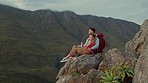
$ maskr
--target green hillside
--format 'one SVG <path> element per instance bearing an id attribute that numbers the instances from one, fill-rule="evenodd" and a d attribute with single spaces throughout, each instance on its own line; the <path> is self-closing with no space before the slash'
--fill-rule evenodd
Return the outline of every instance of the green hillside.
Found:
<path id="1" fill-rule="evenodd" d="M 107 43 L 107 49 L 115 47 L 122 49 L 123 49 L 126 42 L 133 37 L 135 33 L 139 30 L 139 25 L 138 25 L 134 23 L 122 20 L 111 18 L 100 17 L 88 15 L 78 15 L 72 12 L 68 11 L 59 12 L 55 11 L 47 10 L 43 10 L 31 11 L 23 10 L 7 6 L 0 4 L 0 83 L 5 82 L 3 83 L 55 83 L 55 78 L 57 74 L 58 71 L 63 64 L 59 62 L 62 57 L 66 55 L 74 44 L 78 44 L 82 41 L 86 41 L 85 40 L 87 36 L 87 30 L 90 26 L 96 28 L 97 32 L 102 31 L 105 35 L 105 36 Z M 27 81 L 23 82 L 23 80 Z"/>

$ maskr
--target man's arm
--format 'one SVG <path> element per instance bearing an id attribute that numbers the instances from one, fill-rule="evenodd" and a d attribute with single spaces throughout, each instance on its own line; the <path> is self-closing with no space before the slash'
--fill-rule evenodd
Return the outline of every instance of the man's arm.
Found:
<path id="1" fill-rule="evenodd" d="M 92 47 L 90 48 L 94 50 L 95 49 L 99 47 L 99 42 L 100 44 L 99 39 L 100 38 L 96 37 L 95 45 Z"/>

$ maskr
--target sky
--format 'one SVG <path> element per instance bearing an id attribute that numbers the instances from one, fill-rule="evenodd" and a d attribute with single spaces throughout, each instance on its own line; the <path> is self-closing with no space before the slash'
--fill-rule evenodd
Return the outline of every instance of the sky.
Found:
<path id="1" fill-rule="evenodd" d="M 42 9 L 48 9 L 58 11 L 63 11 L 67 10 L 75 12 L 76 14 L 83 15 L 93 15 L 101 17 L 110 17 L 118 19 L 126 20 L 129 21 L 134 22 L 141 25 L 145 19 L 148 19 L 148 0 L 0 0 L 0 4 L 8 5 L 22 9 L 27 10 L 33 10 L 31 11 Z"/>

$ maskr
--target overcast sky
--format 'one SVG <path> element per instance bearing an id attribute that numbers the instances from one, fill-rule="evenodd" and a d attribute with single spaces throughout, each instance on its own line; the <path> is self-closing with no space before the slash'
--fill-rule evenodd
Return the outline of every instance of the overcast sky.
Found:
<path id="1" fill-rule="evenodd" d="M 121 19 L 134 22 L 139 24 L 141 25 L 145 19 L 148 19 L 148 0 L 0 0 L 0 3 L 3 4 L 12 6 L 23 9 L 28 10 L 48 9 L 59 11 L 69 10 L 75 12 L 76 14 L 83 15 L 89 14 L 99 16 L 107 17 L 111 17 L 119 19 Z"/>

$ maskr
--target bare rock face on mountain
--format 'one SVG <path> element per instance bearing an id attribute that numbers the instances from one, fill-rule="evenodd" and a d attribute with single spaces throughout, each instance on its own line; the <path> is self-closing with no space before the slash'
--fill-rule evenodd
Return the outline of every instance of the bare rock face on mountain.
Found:
<path id="1" fill-rule="evenodd" d="M 147 49 L 144 47 L 146 47 L 146 43 L 148 42 L 147 36 L 148 38 L 148 20 L 145 20 L 140 29 L 136 34 L 133 39 L 126 43 L 125 50 L 125 55 L 129 60 L 130 58 L 131 63 L 133 66 L 134 68 L 136 63 L 137 61 L 137 60 L 139 57 L 139 55 L 140 57 L 143 52 L 143 50 Z"/>
<path id="2" fill-rule="evenodd" d="M 135 67 L 135 77 L 134 75 L 133 83 L 148 83 L 147 79 L 148 77 L 148 19 L 147 21 L 146 19 L 141 27 L 140 31 L 138 32 L 132 41 L 132 42 L 134 42 L 129 45 L 134 46 L 132 50 L 132 51 L 136 52 L 134 53 L 140 57 L 138 59 Z"/>
<path id="3" fill-rule="evenodd" d="M 147 40 L 148 32 L 148 27 L 147 29 L 148 25 L 148 20 L 145 20 L 142 26 L 141 27 L 141 28 L 136 34 L 134 38 L 127 43 L 126 44 L 125 48 L 125 52 L 127 56 L 132 56 L 138 58 L 141 54 L 141 53 L 144 48 L 147 41 L 146 38 Z"/>
<path id="4" fill-rule="evenodd" d="M 122 53 L 116 48 L 112 49 L 106 52 L 105 55 L 104 59 L 103 60 L 100 64 L 99 66 L 99 70 L 105 71 L 103 70 L 109 69 L 113 66 L 116 67 L 121 66 L 124 62 L 124 58 Z"/>
<path id="5" fill-rule="evenodd" d="M 74 74 L 60 77 L 60 79 L 55 83 L 95 83 L 99 81 L 100 80 L 96 80 L 101 78 L 99 78 L 100 76 L 100 75 L 99 71 L 95 69 L 91 69 L 86 75 L 80 74 L 81 75 L 77 74 Z"/>
<path id="6" fill-rule="evenodd" d="M 93 83 L 95 79 L 99 72 L 97 70 L 99 64 L 102 60 L 102 59 L 101 55 L 83 55 L 79 57 L 74 57 L 70 58 L 68 62 L 66 63 L 65 64 L 61 69 L 58 74 L 57 77 L 58 80 L 57 83 Z"/>

